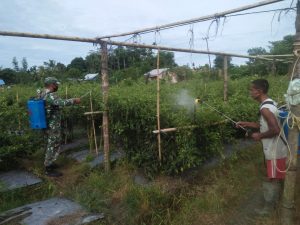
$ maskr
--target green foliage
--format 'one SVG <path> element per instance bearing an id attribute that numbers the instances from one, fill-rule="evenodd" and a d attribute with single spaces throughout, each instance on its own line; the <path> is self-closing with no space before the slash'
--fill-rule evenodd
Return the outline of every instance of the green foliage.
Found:
<path id="1" fill-rule="evenodd" d="M 188 80 L 192 78 L 193 77 L 193 73 L 191 69 L 186 66 L 176 66 L 178 67 L 173 67 L 170 71 L 170 72 L 174 72 L 177 75 L 178 81 Z"/>
<path id="2" fill-rule="evenodd" d="M 284 37 L 283 40 L 271 42 L 270 50 L 270 54 L 279 54 L 277 55 L 284 54 L 292 54 L 293 50 L 293 45 L 295 38 L 295 36 L 293 35 L 288 35 Z M 287 63 L 277 62 L 274 64 L 276 65 L 277 73 L 280 74 L 287 74 L 289 69 L 289 68 Z"/>
<path id="3" fill-rule="evenodd" d="M 29 129 L 28 128 L 28 118 L 25 100 L 22 95 L 21 91 L 17 94 L 21 97 L 19 102 L 16 101 L 16 93 L 14 90 L 10 90 L 5 93 L 8 96 L 2 95 L 0 97 L 0 109 L 1 107 L 0 116 L 0 140 L 1 138 L 0 147 L 0 160 L 12 162 L 16 157 L 22 157 L 26 156 L 41 147 L 42 142 L 41 132 L 35 132 Z M 27 92 L 23 89 L 24 93 Z"/>
<path id="4" fill-rule="evenodd" d="M 114 141 L 118 140 L 125 150 L 129 159 L 137 165 L 144 168 L 149 175 L 161 170 L 168 174 L 173 173 L 179 173 L 189 168 L 199 165 L 206 159 L 221 152 L 223 143 L 231 139 L 237 132 L 230 124 L 217 124 L 225 119 L 224 118 L 203 105 L 197 106 L 197 111 L 193 114 L 193 98 L 198 96 L 203 97 L 212 105 L 221 111 L 229 115 L 236 121 L 255 118 L 256 111 L 248 111 L 256 104 L 248 96 L 248 85 L 249 79 L 243 80 L 229 82 L 229 101 L 226 105 L 222 99 L 222 82 L 211 82 L 206 84 L 200 81 L 194 80 L 184 83 L 180 83 L 176 85 L 171 85 L 167 83 L 163 83 L 161 87 L 161 98 L 160 115 L 162 128 L 179 127 L 179 132 L 161 134 L 162 142 L 162 165 L 160 166 L 158 161 L 157 142 L 157 136 L 151 131 L 156 130 L 156 83 L 151 83 L 147 85 L 140 83 L 135 83 L 130 85 L 122 84 L 111 88 L 109 99 L 110 126 Z M 179 105 L 174 98 L 183 89 L 189 90 L 190 98 L 188 99 L 190 108 L 186 108 Z M 180 129 L 180 127 L 190 126 L 195 124 L 197 128 L 187 129 Z M 242 107 L 240 102 L 243 102 Z"/>
<path id="5" fill-rule="evenodd" d="M 3 79 L 6 84 L 12 84 L 17 82 L 17 78 L 16 73 L 14 70 L 8 68 L 1 70 L 0 68 L 0 78 Z"/>
<path id="6" fill-rule="evenodd" d="M 229 142 L 235 137 L 240 137 L 244 135 L 244 131 L 235 129 L 232 124 L 223 117 L 209 108 L 204 104 L 194 105 L 194 99 L 198 97 L 236 121 L 243 120 L 256 120 L 256 111 L 257 103 L 250 98 L 248 92 L 249 83 L 253 77 L 247 77 L 236 80 L 230 80 L 228 84 L 228 103 L 223 103 L 223 81 L 204 82 L 203 78 L 199 77 L 175 84 L 161 82 L 160 101 L 160 118 L 161 128 L 179 128 L 176 132 L 161 133 L 162 161 L 160 165 L 158 157 L 157 135 L 152 132 L 157 129 L 156 102 L 157 95 L 156 88 L 156 82 L 145 83 L 141 80 L 128 79 L 110 87 L 108 102 L 109 116 L 110 141 L 116 146 L 120 146 L 125 150 L 127 158 L 136 165 L 143 168 L 150 177 L 156 173 L 161 172 L 168 174 L 175 174 L 202 164 L 205 160 L 215 155 L 222 154 L 222 147 L 225 142 Z M 26 114 L 26 102 L 30 96 L 35 96 L 35 88 L 31 87 L 20 86 L 4 92 L 0 99 L 1 107 L 6 110 L 1 111 L 1 136 L 2 144 L 0 148 L 2 157 L 16 156 L 21 153 L 29 154 L 36 149 L 32 146 L 41 146 L 35 143 L 41 140 L 36 134 L 28 129 L 23 134 L 18 136 L 7 133 L 7 130 L 18 130 L 18 123 L 16 118 L 21 117 L 22 127 L 28 128 L 28 118 Z M 58 93 L 62 98 L 71 97 L 80 97 L 92 90 L 93 110 L 103 110 L 102 97 L 100 86 L 97 82 L 83 82 L 81 83 L 67 83 L 60 86 Z M 78 106 L 67 107 L 63 109 L 63 117 L 68 118 L 69 123 L 86 128 L 87 120 L 83 113 L 91 110 L 89 95 L 82 99 L 82 104 Z M 275 79 L 270 77 L 269 81 L 271 85 L 270 96 L 277 101 L 282 101 L 282 95 L 287 87 L 287 81 L 284 77 Z M 15 99 L 17 89 L 19 91 L 20 101 L 18 105 Z M 101 124 L 102 118 L 96 116 L 96 124 Z"/>
<path id="7" fill-rule="evenodd" d="M 76 59 L 75 57 L 67 67 L 69 69 L 73 68 L 78 70 L 82 72 L 86 72 L 87 71 L 86 64 L 85 60 L 81 57 L 76 57 Z"/>
<path id="8" fill-rule="evenodd" d="M 253 59 L 249 59 L 248 65 L 252 75 L 260 75 L 260 76 L 268 74 L 269 71 L 268 70 L 267 64 L 265 61 Z M 248 50 L 248 54 L 254 56 L 259 55 L 263 55 L 267 54 L 267 52 L 264 48 L 260 47 L 256 47 L 258 48 L 252 48 Z"/>

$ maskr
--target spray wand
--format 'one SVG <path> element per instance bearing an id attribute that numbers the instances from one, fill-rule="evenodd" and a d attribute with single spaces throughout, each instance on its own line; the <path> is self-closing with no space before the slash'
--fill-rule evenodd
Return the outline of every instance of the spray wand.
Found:
<path id="1" fill-rule="evenodd" d="M 245 128 L 238 124 L 237 123 L 236 121 L 235 121 L 231 118 L 220 111 L 218 110 L 214 107 L 210 105 L 204 101 L 203 100 L 202 101 L 199 97 L 195 99 L 195 104 L 204 104 L 210 108 L 212 110 L 216 112 L 230 121 L 238 127 L 244 130 L 245 132 L 246 130 L 246 136 L 249 136 L 250 132 L 250 130 Z"/>
<path id="2" fill-rule="evenodd" d="M 85 94 L 80 97 L 81 98 L 82 98 L 88 95 L 88 93 L 89 95 L 91 91 L 86 92 Z"/>

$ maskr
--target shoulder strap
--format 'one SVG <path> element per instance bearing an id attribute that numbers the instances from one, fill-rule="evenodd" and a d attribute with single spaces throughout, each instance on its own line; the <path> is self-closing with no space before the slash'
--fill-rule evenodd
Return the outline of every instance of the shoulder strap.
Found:
<path id="1" fill-rule="evenodd" d="M 262 106 L 268 104 L 275 106 L 274 102 L 272 101 L 267 101 L 263 102 L 260 106 L 260 111 L 262 107 Z"/>
<path id="2" fill-rule="evenodd" d="M 258 113 L 258 116 L 262 115 L 261 114 L 261 110 L 263 105 L 269 104 L 275 106 L 274 102 L 272 101 L 263 101 L 265 102 L 261 103 Z"/>
<path id="3" fill-rule="evenodd" d="M 260 116 L 260 111 L 263 105 L 269 104 L 275 106 L 274 102 L 272 101 L 267 101 L 263 102 L 260 106 L 259 114 Z M 285 139 L 280 135 L 279 136 L 279 137 L 286 146 L 287 144 L 287 143 Z"/>

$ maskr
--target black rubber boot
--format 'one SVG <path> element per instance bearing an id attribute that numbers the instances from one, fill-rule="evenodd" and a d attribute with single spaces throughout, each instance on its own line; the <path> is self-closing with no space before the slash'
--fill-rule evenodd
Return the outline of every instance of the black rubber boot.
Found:
<path id="1" fill-rule="evenodd" d="M 52 168 L 50 169 L 54 170 L 59 168 L 59 165 L 55 163 L 53 163 L 47 167 Z"/>
<path id="2" fill-rule="evenodd" d="M 260 209 L 255 209 L 255 211 L 258 215 L 263 216 L 267 216 L 271 214 L 274 210 L 279 199 L 279 197 L 280 187 L 278 182 L 263 182 L 263 186 L 264 202 L 264 206 Z"/>
<path id="3" fill-rule="evenodd" d="M 61 172 L 56 171 L 50 166 L 46 166 L 45 169 L 45 175 L 46 175 L 50 177 L 59 177 L 63 175 Z"/>

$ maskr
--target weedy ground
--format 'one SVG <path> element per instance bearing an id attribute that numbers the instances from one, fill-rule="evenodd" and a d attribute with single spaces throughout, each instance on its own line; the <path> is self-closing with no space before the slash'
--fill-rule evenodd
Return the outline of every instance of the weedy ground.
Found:
<path id="1" fill-rule="evenodd" d="M 20 165 L 40 176 L 44 179 L 43 184 L 0 194 L 0 212 L 40 200 L 55 196 L 66 197 L 79 203 L 92 212 L 102 212 L 106 215 L 103 220 L 92 223 L 101 225 L 122 224 L 151 224 L 155 225 L 160 224 L 172 225 L 245 224 L 257 225 L 261 224 L 272 225 L 279 224 L 280 214 L 277 209 L 268 217 L 258 217 L 253 214 L 254 208 L 260 207 L 262 197 L 260 188 L 261 180 L 264 175 L 264 164 L 260 145 L 256 144 L 235 154 L 228 159 L 224 160 L 214 168 L 206 169 L 202 167 L 192 169 L 179 175 L 171 176 L 159 175 L 145 184 L 135 184 L 134 177 L 137 173 L 138 169 L 129 164 L 125 159 L 113 164 L 111 172 L 105 173 L 101 167 L 91 170 L 87 163 L 80 164 L 62 155 L 59 160 L 60 169 L 65 175 L 61 178 L 54 179 L 43 176 L 42 162 L 43 152 L 38 152 L 29 160 L 20 160 Z M 300 221 L 300 194 L 299 179 L 297 179 L 296 206 L 297 206 L 296 221 Z"/>

